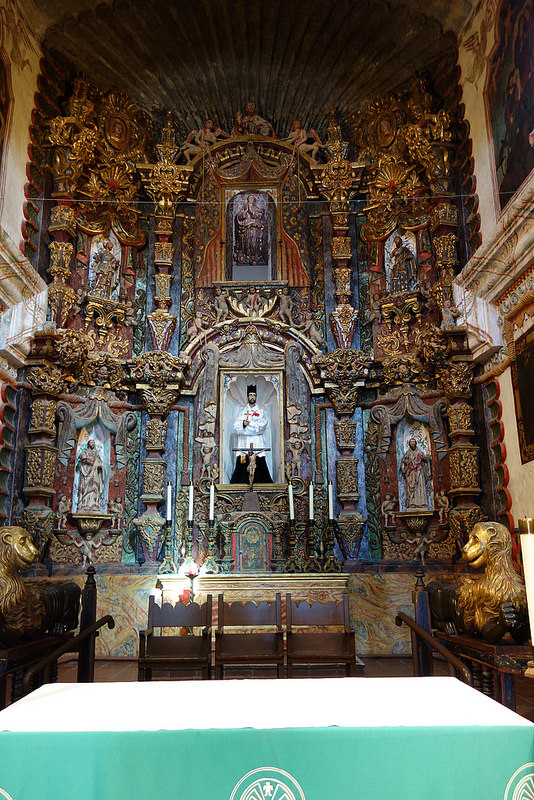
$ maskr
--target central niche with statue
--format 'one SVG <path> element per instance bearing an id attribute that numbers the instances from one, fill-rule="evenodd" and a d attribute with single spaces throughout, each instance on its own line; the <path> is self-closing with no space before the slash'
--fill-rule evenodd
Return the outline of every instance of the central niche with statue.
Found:
<path id="1" fill-rule="evenodd" d="M 256 484 L 285 482 L 282 466 L 283 438 L 282 413 L 282 373 L 236 373 L 223 371 L 221 375 L 222 463 L 221 469 L 222 483 L 245 484 L 252 486 Z"/>

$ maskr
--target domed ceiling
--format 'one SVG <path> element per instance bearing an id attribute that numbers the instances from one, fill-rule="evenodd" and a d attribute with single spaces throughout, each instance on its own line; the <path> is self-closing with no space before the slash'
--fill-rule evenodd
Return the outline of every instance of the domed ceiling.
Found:
<path id="1" fill-rule="evenodd" d="M 323 129 L 329 109 L 334 107 L 346 115 L 381 93 L 401 87 L 419 70 L 432 70 L 454 47 L 454 37 L 471 8 L 470 0 L 447 3 L 442 0 L 428 0 L 424 5 L 426 16 L 418 12 L 419 0 L 409 0 L 403 4 L 378 0 L 220 0 L 119 0 L 103 3 L 94 0 L 33 0 L 36 25 L 41 28 L 45 52 L 104 90 L 117 86 L 147 111 L 170 108 L 183 134 L 207 118 L 229 131 L 237 113 L 250 100 L 255 101 L 259 113 L 273 123 L 278 136 L 285 136 L 296 117 L 306 125 Z"/>

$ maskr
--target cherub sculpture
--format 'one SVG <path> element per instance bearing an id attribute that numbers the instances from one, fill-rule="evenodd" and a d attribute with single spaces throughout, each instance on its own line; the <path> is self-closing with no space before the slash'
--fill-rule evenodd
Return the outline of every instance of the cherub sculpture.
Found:
<path id="1" fill-rule="evenodd" d="M 191 130 L 187 138 L 180 148 L 184 155 L 187 163 L 190 163 L 192 157 L 194 157 L 205 151 L 209 150 L 210 146 L 216 144 L 218 137 L 223 137 L 228 138 L 228 134 L 219 127 L 215 127 L 212 119 L 207 119 L 203 128 Z"/>
<path id="2" fill-rule="evenodd" d="M 321 142 L 317 133 L 314 129 L 307 130 L 303 128 L 300 120 L 294 120 L 290 135 L 284 140 L 294 145 L 295 149 L 302 153 L 309 153 L 311 159 L 315 161 L 318 150 L 325 145 Z"/>

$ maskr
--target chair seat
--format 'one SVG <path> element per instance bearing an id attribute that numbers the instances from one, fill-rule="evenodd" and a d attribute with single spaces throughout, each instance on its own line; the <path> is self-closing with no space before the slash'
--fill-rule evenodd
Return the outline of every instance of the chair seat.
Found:
<path id="1" fill-rule="evenodd" d="M 253 664 L 268 661 L 278 662 L 283 653 L 283 640 L 281 635 L 277 633 L 247 633 L 239 634 L 225 633 L 216 637 L 216 649 L 215 653 L 216 661 L 222 661 L 226 663 L 246 663 Z"/>
<path id="2" fill-rule="evenodd" d="M 293 633 L 287 637 L 288 656 L 294 661 L 302 659 L 309 663 L 320 663 L 326 661 L 332 662 L 337 659 L 337 663 L 343 663 L 355 659 L 354 640 L 350 634 L 342 633 Z"/>

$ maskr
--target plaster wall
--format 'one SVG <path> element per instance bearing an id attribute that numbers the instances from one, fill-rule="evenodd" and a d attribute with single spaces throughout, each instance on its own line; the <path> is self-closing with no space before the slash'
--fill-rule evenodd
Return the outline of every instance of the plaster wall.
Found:
<path id="1" fill-rule="evenodd" d="M 26 181 L 26 166 L 28 159 L 29 129 L 40 67 L 41 48 L 29 20 L 25 18 L 12 0 L 6 0 L 6 13 L 0 17 L 0 52 L 3 60 L 7 67 L 10 80 L 12 101 L 10 116 L 8 122 L 0 176 L 0 227 L 17 245 L 21 239 L 22 208 L 25 199 L 24 188 Z"/>
<path id="2" fill-rule="evenodd" d="M 511 311 L 514 303 L 519 304 L 528 287 L 525 280 L 533 268 L 534 202 L 534 171 L 529 175 L 501 214 L 499 207 L 494 151 L 489 114 L 484 95 L 488 87 L 490 58 L 497 43 L 496 36 L 501 3 L 478 3 L 459 35 L 458 63 L 461 70 L 460 83 L 473 145 L 474 168 L 481 221 L 482 244 L 470 260 L 456 281 L 455 298 L 458 305 L 464 311 L 469 333 L 469 342 L 475 359 L 483 365 L 484 372 L 497 374 L 501 392 L 503 435 L 506 456 L 504 462 L 509 474 L 508 490 L 512 499 L 511 513 L 516 524 L 519 517 L 533 515 L 532 488 L 534 477 L 534 462 L 521 464 L 510 366 L 503 373 L 501 365 L 509 364 L 508 346 L 504 336 L 503 315 Z M 510 294 L 512 285 L 517 290 Z"/>
<path id="3" fill-rule="evenodd" d="M 458 64 L 461 70 L 460 83 L 462 90 L 462 101 L 465 105 L 465 115 L 469 122 L 473 151 L 481 227 L 483 242 L 493 231 L 497 222 L 496 182 L 491 134 L 484 96 L 487 79 L 489 55 L 495 44 L 496 12 L 498 4 L 478 3 L 474 13 L 468 20 L 459 37 Z"/>
<path id="4" fill-rule="evenodd" d="M 533 496 L 534 478 L 534 460 L 523 465 L 521 462 L 512 383 L 510 369 L 507 369 L 498 380 L 500 388 L 500 398 L 502 405 L 502 421 L 505 433 L 506 451 L 506 463 L 509 473 L 509 481 L 508 488 L 512 501 L 511 512 L 516 525 L 519 518 L 534 516 L 534 500 Z"/>

